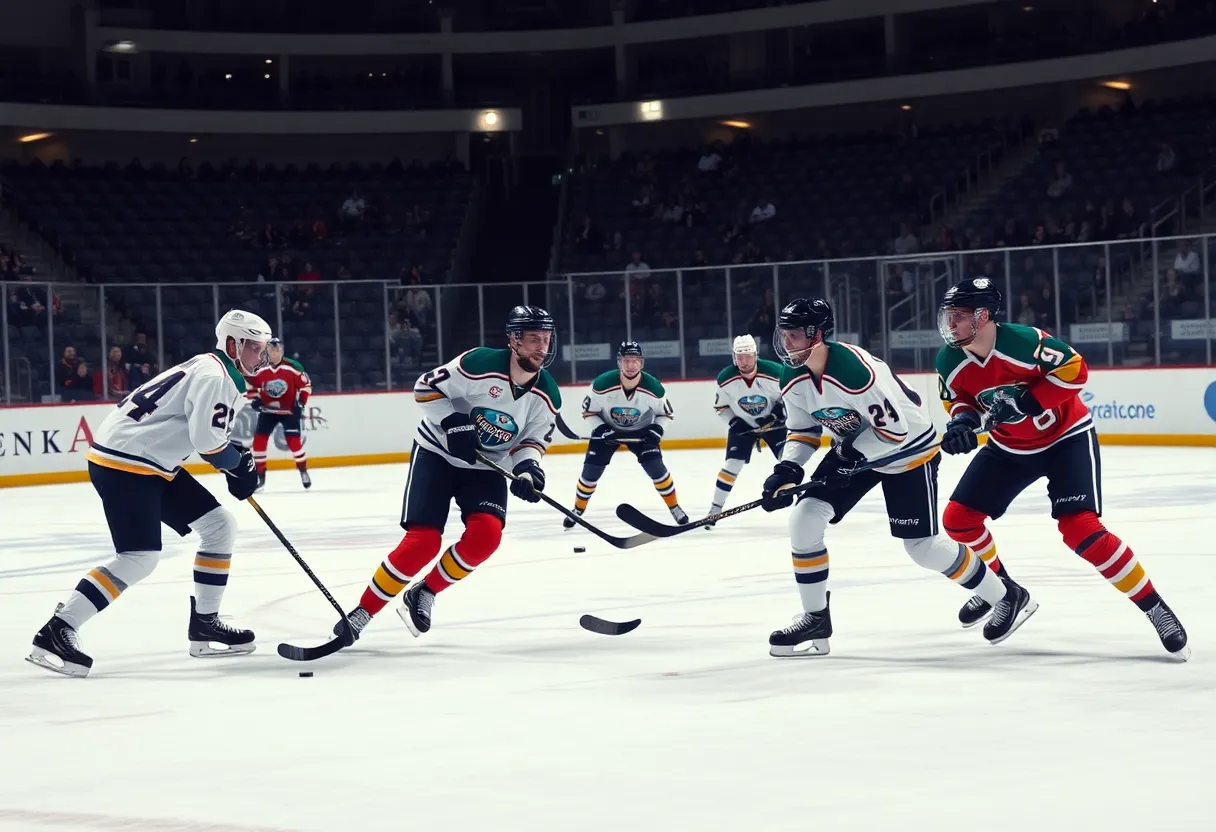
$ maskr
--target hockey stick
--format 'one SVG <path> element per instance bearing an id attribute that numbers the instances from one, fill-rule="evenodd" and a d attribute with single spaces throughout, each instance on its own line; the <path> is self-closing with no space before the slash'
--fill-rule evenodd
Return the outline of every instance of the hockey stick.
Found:
<path id="1" fill-rule="evenodd" d="M 252 496 L 246 500 L 266 524 L 273 534 L 286 549 L 338 613 L 340 617 L 339 634 L 333 639 L 317 647 L 299 647 L 280 642 L 277 649 L 280 656 L 293 661 L 311 661 L 331 654 L 354 643 L 356 637 L 346 618 L 346 613 L 280 530 Z"/>
<path id="2" fill-rule="evenodd" d="M 627 503 L 619 504 L 616 510 L 618 518 L 649 536 L 666 538 L 679 535 L 697 528 L 715 524 L 722 519 L 750 511 L 762 506 L 765 500 L 761 498 L 687 524 L 674 526 L 657 521 L 649 517 L 633 506 Z M 871 462 L 864 463 L 852 470 L 854 474 L 860 473 L 934 450 L 940 447 L 940 441 L 932 445 L 902 452 Z M 780 492 L 783 496 L 797 496 L 824 485 L 825 481 L 821 479 L 812 479 L 807 482 Z"/>
<path id="3" fill-rule="evenodd" d="M 596 437 L 580 435 L 567 425 L 561 415 L 558 413 L 556 421 L 557 426 L 560 433 L 567 438 L 578 441 L 593 441 L 597 439 Z M 637 444 L 644 440 L 640 437 L 619 437 L 606 441 L 610 441 L 622 444 Z"/>
<path id="4" fill-rule="evenodd" d="M 564 516 L 581 526 L 615 547 L 622 549 L 630 549 L 651 542 L 656 538 L 648 534 L 636 534 L 626 538 L 613 536 L 586 521 L 580 516 L 551 498 L 542 491 L 536 491 L 541 500 L 558 511 Z M 522 478 L 497 464 L 479 452 L 477 459 L 511 481 L 516 481 Z"/>

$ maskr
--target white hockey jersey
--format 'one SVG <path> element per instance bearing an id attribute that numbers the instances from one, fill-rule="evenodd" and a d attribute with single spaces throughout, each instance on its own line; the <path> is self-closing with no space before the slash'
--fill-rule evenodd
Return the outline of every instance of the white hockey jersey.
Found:
<path id="1" fill-rule="evenodd" d="M 781 402 L 781 378 L 783 366 L 775 362 L 761 359 L 757 361 L 756 374 L 750 381 L 743 376 L 735 365 L 731 364 L 720 372 L 717 378 L 718 388 L 716 392 L 714 407 L 719 416 L 728 424 L 734 418 L 740 418 L 753 428 L 758 427 L 758 420 L 771 414 Z"/>
<path id="2" fill-rule="evenodd" d="M 470 350 L 418 379 L 414 387 L 414 396 L 424 416 L 417 428 L 418 446 L 442 453 L 453 467 L 488 470 L 487 466 L 479 462 L 471 466 L 447 453 L 446 436 L 440 423 L 455 412 L 468 414 L 477 432 L 479 451 L 496 463 L 509 468 L 529 458 L 539 462 L 552 440 L 561 403 L 558 386 L 549 373 L 542 369 L 532 383 L 519 389 L 510 380 L 510 350 L 483 348 Z"/>
<path id="3" fill-rule="evenodd" d="M 87 459 L 97 465 L 138 474 L 155 475 L 171 479 L 184 461 L 193 454 L 208 455 L 220 453 L 228 444 L 236 413 L 245 405 L 246 382 L 230 358 L 217 350 L 196 356 L 159 374 L 130 393 L 103 420 L 94 433 Z"/>
<path id="4" fill-rule="evenodd" d="M 673 417 L 673 410 L 662 385 L 656 377 L 644 372 L 636 388 L 627 394 L 622 387 L 619 370 L 613 370 L 599 375 L 592 383 L 589 393 L 583 400 L 582 415 L 590 430 L 606 423 L 615 430 L 624 432 L 641 430 L 654 422 L 665 428 Z"/>
<path id="5" fill-rule="evenodd" d="M 812 435 L 813 426 L 819 425 L 831 435 L 834 442 L 851 441 L 853 450 L 863 455 L 869 463 L 896 454 L 912 453 L 890 464 L 875 466 L 880 473 L 897 473 L 919 467 L 937 455 L 937 434 L 921 397 L 902 382 L 887 365 L 860 347 L 829 341 L 827 362 L 822 376 L 816 379 L 805 366 L 785 369 L 782 376 L 782 395 L 786 406 L 789 437 L 781 458 L 803 466 L 819 445 L 819 438 Z M 916 448 L 924 448 L 925 453 L 914 453 Z"/>

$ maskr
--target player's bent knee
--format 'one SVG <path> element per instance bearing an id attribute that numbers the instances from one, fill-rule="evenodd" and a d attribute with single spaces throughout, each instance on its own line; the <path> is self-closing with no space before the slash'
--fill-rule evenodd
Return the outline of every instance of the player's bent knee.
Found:
<path id="1" fill-rule="evenodd" d="M 129 586 L 141 581 L 151 575 L 159 561 L 160 553 L 155 551 L 133 551 L 119 554 L 115 557 L 122 564 L 111 567 L 111 571 L 121 575 L 122 580 Z"/>
<path id="2" fill-rule="evenodd" d="M 1057 524 L 1060 532 L 1066 545 L 1075 551 L 1090 537 L 1105 530 L 1096 512 L 1090 511 L 1083 511 L 1077 513 L 1065 515 L 1059 518 Z"/>
<path id="3" fill-rule="evenodd" d="M 217 507 L 208 512 L 191 524 L 191 528 L 199 534 L 199 551 L 221 554 L 231 554 L 235 543 L 237 526 L 235 517 L 227 508 Z"/>
<path id="4" fill-rule="evenodd" d="M 801 552 L 817 551 L 825 547 L 823 540 L 827 525 L 835 513 L 831 505 L 821 500 L 812 498 L 799 501 L 790 512 L 790 537 L 792 549 Z"/>
<path id="5" fill-rule="evenodd" d="M 471 562 L 480 562 L 496 551 L 501 541 L 503 524 L 496 516 L 485 513 L 473 513 L 468 516 L 459 545 L 460 553 Z"/>
<path id="6" fill-rule="evenodd" d="M 986 514 L 950 499 L 943 513 L 942 526 L 953 540 L 967 542 L 973 540 L 982 531 L 986 518 Z"/>
<path id="7" fill-rule="evenodd" d="M 903 540 L 905 550 L 912 560 L 920 566 L 935 571 L 942 571 L 950 565 L 959 548 L 956 544 L 935 536 L 931 537 Z"/>

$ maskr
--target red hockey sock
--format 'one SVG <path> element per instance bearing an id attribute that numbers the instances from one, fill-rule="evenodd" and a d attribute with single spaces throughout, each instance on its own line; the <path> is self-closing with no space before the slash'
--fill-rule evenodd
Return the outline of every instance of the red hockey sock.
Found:
<path id="1" fill-rule="evenodd" d="M 956 542 L 967 546 L 993 570 L 1002 575 L 1004 571 L 998 557 L 994 539 L 985 526 L 986 515 L 978 511 L 951 500 L 944 511 L 942 524 L 949 537 Z"/>
<path id="2" fill-rule="evenodd" d="M 307 469 L 307 455 L 303 448 L 302 438 L 297 434 L 290 434 L 286 436 L 287 444 L 292 453 L 292 456 L 298 470 L 303 471 Z"/>
<path id="3" fill-rule="evenodd" d="M 269 436 L 264 434 L 254 434 L 252 446 L 252 454 L 256 468 L 259 473 L 264 474 L 266 470 L 267 450 Z"/>
<path id="4" fill-rule="evenodd" d="M 360 605 L 373 616 L 405 588 L 416 573 L 432 560 L 439 551 L 442 539 L 440 530 L 428 527 L 411 527 L 401 541 L 378 568 L 360 600 Z"/>
<path id="5" fill-rule="evenodd" d="M 1085 560 L 1095 567 L 1102 576 L 1140 608 L 1147 612 L 1158 600 L 1152 583 L 1131 549 L 1115 535 L 1106 530 L 1097 515 L 1091 510 L 1058 518 L 1058 527 L 1066 544 Z"/>
<path id="6" fill-rule="evenodd" d="M 466 577 L 478 566 L 490 557 L 499 546 L 503 525 L 497 517 L 484 513 L 473 513 L 467 518 L 465 529 L 458 543 L 448 548 L 441 559 L 425 578 L 426 585 L 434 592 L 438 593 Z"/>

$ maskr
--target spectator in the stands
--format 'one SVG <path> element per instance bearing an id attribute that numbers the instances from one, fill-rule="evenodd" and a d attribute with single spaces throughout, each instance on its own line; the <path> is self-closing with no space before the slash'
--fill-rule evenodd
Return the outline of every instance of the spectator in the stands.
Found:
<path id="1" fill-rule="evenodd" d="M 766 197 L 761 197 L 751 211 L 748 218 L 749 223 L 754 224 L 764 223 L 773 219 L 776 215 L 776 209 L 771 200 Z"/>
<path id="2" fill-rule="evenodd" d="M 312 222 L 310 228 L 314 244 L 323 244 L 328 237 L 328 226 L 320 211 L 315 212 L 316 217 Z"/>
<path id="3" fill-rule="evenodd" d="M 635 250 L 632 254 L 630 262 L 626 266 L 624 272 L 627 277 L 643 279 L 650 277 L 651 268 L 644 260 L 640 251 Z"/>
<path id="4" fill-rule="evenodd" d="M 707 147 L 698 161 L 697 166 L 698 171 L 702 173 L 715 173 L 719 172 L 723 159 L 720 153 L 713 147 Z"/>
<path id="5" fill-rule="evenodd" d="M 1039 275 L 1036 282 L 1040 283 L 1041 287 L 1037 296 L 1033 301 L 1033 307 L 1040 321 L 1052 322 L 1056 321 L 1055 294 L 1051 283 L 1047 281 L 1043 275 Z"/>
<path id="6" fill-rule="evenodd" d="M 395 364 L 403 369 L 416 369 L 421 358 L 423 337 L 421 331 L 412 323 L 408 314 L 402 317 L 396 309 L 388 311 L 388 328 L 391 353 Z"/>
<path id="7" fill-rule="evenodd" d="M 661 281 L 656 280 L 650 282 L 647 288 L 646 301 L 643 308 L 644 320 L 651 326 L 663 329 L 674 329 L 678 322 L 678 316 L 666 295 Z"/>
<path id="8" fill-rule="evenodd" d="M 133 342 L 123 352 L 123 359 L 128 364 L 147 364 L 155 366 L 155 362 L 151 356 L 146 332 L 136 331 L 133 337 Z"/>
<path id="9" fill-rule="evenodd" d="M 1029 326 L 1036 326 L 1038 317 L 1031 303 L 1030 296 L 1027 292 L 1020 295 L 1019 310 L 1016 320 L 1017 323 Z"/>
<path id="10" fill-rule="evenodd" d="M 322 280 L 322 276 L 313 266 L 312 262 L 305 262 L 299 274 L 296 276 L 296 280 L 302 282 L 318 282 Z"/>
<path id="11" fill-rule="evenodd" d="M 45 320 L 46 316 L 45 295 L 41 290 L 29 284 L 32 279 L 28 276 L 23 276 L 20 283 L 12 289 L 9 296 L 10 320 L 17 325 L 31 325 Z"/>
<path id="12" fill-rule="evenodd" d="M 137 388 L 151 379 L 157 374 L 152 364 L 146 362 L 141 364 L 132 363 L 128 372 L 128 386 L 133 390 Z"/>
<path id="13" fill-rule="evenodd" d="M 65 385 L 64 399 L 70 401 L 92 401 L 98 398 L 95 388 L 97 383 L 93 373 L 86 362 L 82 360 L 75 366 L 75 373 L 70 385 Z"/>
<path id="14" fill-rule="evenodd" d="M 340 217 L 344 226 L 349 230 L 358 226 L 364 219 L 366 212 L 366 200 L 353 188 L 351 193 L 343 202 L 340 209 Z"/>
<path id="15" fill-rule="evenodd" d="M 76 366 L 79 362 L 76 349 L 73 345 L 68 345 L 63 350 L 59 364 L 57 374 L 59 381 L 58 387 L 62 388 L 65 387 L 65 381 L 69 380 L 74 377 Z"/>
<path id="16" fill-rule="evenodd" d="M 1165 173 L 1172 172 L 1178 167 L 1178 155 L 1173 145 L 1165 141 L 1158 141 L 1156 145 L 1157 150 L 1156 165 L 1156 171 Z"/>
<path id="17" fill-rule="evenodd" d="M 1073 177 L 1062 160 L 1056 163 L 1054 174 L 1048 185 L 1046 193 L 1050 198 L 1060 198 L 1073 186 Z"/>
<path id="18" fill-rule="evenodd" d="M 1188 300 L 1186 287 L 1179 279 L 1177 271 L 1171 268 L 1166 270 L 1161 289 L 1161 314 L 1173 317 L 1181 316 L 1184 302 Z"/>
<path id="19" fill-rule="evenodd" d="M 129 383 L 127 367 L 123 359 L 123 349 L 118 346 L 114 346 L 110 349 L 105 369 L 104 381 L 102 373 L 93 374 L 93 391 L 99 399 L 107 396 L 106 386 L 108 388 L 108 399 L 121 399 L 129 393 Z"/>
<path id="20" fill-rule="evenodd" d="M 1179 274 L 1188 275 L 1198 275 L 1202 270 L 1202 264 L 1198 253 L 1193 250 L 1190 241 L 1185 240 L 1180 243 L 1179 250 L 1174 260 L 1173 267 Z"/>
<path id="21" fill-rule="evenodd" d="M 894 254 L 902 256 L 918 253 L 921 249 L 920 238 L 913 232 L 909 223 L 905 222 L 901 222 L 898 236 L 894 240 L 892 246 L 892 250 Z"/>
<path id="22" fill-rule="evenodd" d="M 283 248 L 285 244 L 282 236 L 276 228 L 271 223 L 267 223 L 263 229 L 259 236 L 259 243 L 263 248 L 270 249 L 279 249 Z"/>
<path id="23" fill-rule="evenodd" d="M 574 248 L 580 254 L 587 255 L 601 253 L 603 249 L 603 235 L 593 222 L 590 215 L 585 215 L 580 226 L 574 235 Z"/>
<path id="24" fill-rule="evenodd" d="M 1122 200 L 1121 209 L 1115 220 L 1116 237 L 1120 239 L 1137 239 L 1144 236 L 1144 224 L 1134 203 L 1130 198 L 1126 197 Z"/>

